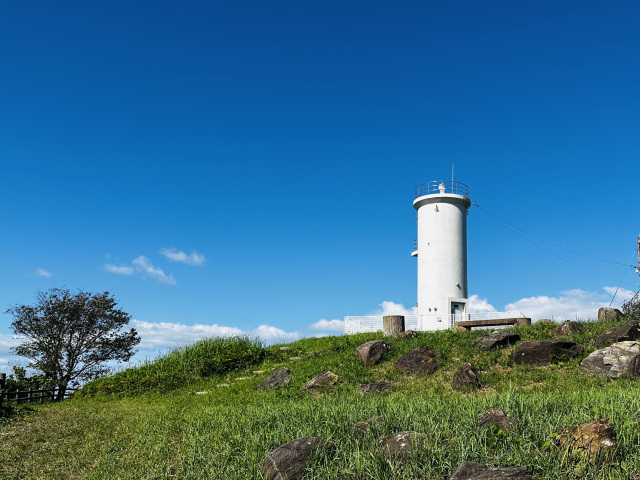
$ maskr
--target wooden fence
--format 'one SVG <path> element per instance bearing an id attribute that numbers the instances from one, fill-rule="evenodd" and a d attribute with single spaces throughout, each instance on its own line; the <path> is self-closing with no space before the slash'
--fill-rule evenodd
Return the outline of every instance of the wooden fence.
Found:
<path id="1" fill-rule="evenodd" d="M 0 374 L 0 407 L 4 401 L 25 402 L 42 402 L 45 400 L 56 400 L 59 398 L 67 398 L 73 395 L 78 389 L 68 388 L 64 389 L 56 387 L 45 389 L 35 389 L 10 391 L 6 390 L 6 374 Z"/>

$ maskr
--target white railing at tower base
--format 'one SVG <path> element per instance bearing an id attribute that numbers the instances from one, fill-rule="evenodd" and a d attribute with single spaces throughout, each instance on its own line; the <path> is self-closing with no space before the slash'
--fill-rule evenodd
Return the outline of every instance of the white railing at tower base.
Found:
<path id="1" fill-rule="evenodd" d="M 343 334 L 347 335 L 351 334 L 360 333 L 382 331 L 383 329 L 383 315 L 368 316 L 344 316 L 344 329 Z M 405 330 L 416 330 L 418 323 L 418 315 L 412 315 L 410 316 L 405 316 Z"/>
<path id="2" fill-rule="evenodd" d="M 518 311 L 509 311 L 505 312 L 491 312 L 454 314 L 436 318 L 437 317 L 422 316 L 420 323 L 418 315 L 411 315 L 405 316 L 405 330 L 417 330 L 419 323 L 427 324 L 434 322 L 445 320 L 448 324 L 449 328 L 453 328 L 454 322 L 463 321 L 495 320 L 499 319 L 518 318 L 525 318 L 525 315 Z M 383 330 L 383 315 L 370 315 L 368 316 L 345 316 L 343 334 L 347 335 L 357 333 L 374 332 Z M 489 328 L 497 328 L 495 327 L 486 327 Z"/>

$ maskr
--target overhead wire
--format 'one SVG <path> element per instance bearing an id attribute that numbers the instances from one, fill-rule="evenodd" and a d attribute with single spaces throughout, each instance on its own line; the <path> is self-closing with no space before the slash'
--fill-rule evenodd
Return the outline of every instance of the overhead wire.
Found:
<path id="1" fill-rule="evenodd" d="M 534 238 L 541 241 L 570 252 L 576 254 L 604 262 L 612 264 L 635 268 L 635 266 L 618 262 L 614 262 L 578 252 L 555 244 L 534 235 L 499 217 L 480 206 L 477 202 L 473 201 L 472 202 L 475 206 L 490 216 L 504 227 L 533 245 L 553 256 L 575 267 L 597 276 L 611 281 L 616 282 L 617 280 L 598 273 L 573 262 L 551 251 L 519 233 L 521 232 Z M 620 282 L 620 285 L 631 286 L 636 287 L 633 285 Z"/>

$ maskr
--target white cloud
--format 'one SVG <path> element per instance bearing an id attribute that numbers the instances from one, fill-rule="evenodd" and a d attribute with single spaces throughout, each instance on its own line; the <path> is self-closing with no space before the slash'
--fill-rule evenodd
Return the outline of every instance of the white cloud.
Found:
<path id="1" fill-rule="evenodd" d="M 379 315 L 384 316 L 391 315 L 395 315 L 412 316 L 417 315 L 417 307 L 413 307 L 409 309 L 406 309 L 403 304 L 398 304 L 391 301 L 384 301 L 379 304 L 379 308 L 367 314 L 368 315 Z"/>
<path id="2" fill-rule="evenodd" d="M 176 346 L 188 344 L 206 337 L 225 336 L 233 336 L 247 334 L 243 330 L 233 327 L 220 326 L 216 324 L 210 325 L 199 324 L 191 325 L 187 325 L 179 323 L 165 322 L 156 323 L 137 320 L 131 320 L 130 325 L 137 330 L 142 340 L 139 346 L 140 350 L 150 350 L 163 349 Z"/>
<path id="3" fill-rule="evenodd" d="M 11 348 L 16 347 L 21 341 L 21 339 L 13 335 L 0 333 L 0 371 L 7 373 L 12 372 L 11 367 L 15 365 L 26 366 L 29 364 L 29 360 L 24 357 L 16 355 L 11 352 Z"/>
<path id="4" fill-rule="evenodd" d="M 51 277 L 52 275 L 50 272 L 42 268 L 38 268 L 37 270 L 36 268 L 36 275 L 44 277 Z"/>
<path id="5" fill-rule="evenodd" d="M 478 294 L 474 294 L 468 298 L 468 309 L 469 313 L 489 313 L 497 311 L 494 306 L 489 303 L 486 298 L 480 298 Z"/>
<path id="6" fill-rule="evenodd" d="M 344 328 L 344 320 L 335 319 L 331 320 L 322 319 L 310 325 L 306 328 L 313 331 L 323 331 L 342 332 Z"/>
<path id="7" fill-rule="evenodd" d="M 176 262 L 184 263 L 188 265 L 197 266 L 203 266 L 206 260 L 203 254 L 196 251 L 192 251 L 192 253 L 188 254 L 182 251 L 178 251 L 174 248 L 164 248 L 160 250 L 160 253 L 170 260 Z"/>
<path id="8" fill-rule="evenodd" d="M 123 275 L 132 275 L 134 272 L 134 268 L 130 266 L 119 266 L 112 264 L 105 264 L 103 267 L 104 270 L 111 273 Z"/>
<path id="9" fill-rule="evenodd" d="M 172 285 L 177 284 L 173 276 L 165 274 L 160 268 L 155 267 L 147 257 L 142 255 L 134 259 L 132 263 L 137 272 L 150 277 L 156 280 L 161 283 Z"/>
<path id="10" fill-rule="evenodd" d="M 624 288 L 610 287 L 602 287 L 606 292 L 613 297 L 615 294 L 615 298 L 612 307 L 619 308 L 623 302 L 631 300 L 634 296 L 635 292 Z"/>
<path id="11" fill-rule="evenodd" d="M 257 328 L 250 331 L 250 336 L 260 338 L 268 343 L 279 343 L 295 341 L 303 337 L 301 333 L 297 331 L 293 332 L 287 332 L 279 328 L 263 324 Z"/>
<path id="12" fill-rule="evenodd" d="M 616 287 L 603 287 L 604 293 L 590 292 L 579 289 L 562 291 L 559 296 L 539 296 L 524 298 L 508 304 L 504 309 L 519 311 L 534 321 L 541 318 L 548 318 L 556 320 L 577 319 L 587 320 L 597 318 L 597 310 L 602 307 L 608 307 Z M 611 306 L 618 309 L 624 300 L 632 297 L 634 292 L 624 289 L 620 289 L 617 294 L 615 300 Z"/>

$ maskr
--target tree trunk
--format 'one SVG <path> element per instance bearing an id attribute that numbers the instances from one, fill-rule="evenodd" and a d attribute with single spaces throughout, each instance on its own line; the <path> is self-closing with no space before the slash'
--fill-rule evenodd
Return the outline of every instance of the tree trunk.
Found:
<path id="1" fill-rule="evenodd" d="M 55 399 L 57 401 L 62 401 L 64 398 L 68 384 L 69 383 L 66 383 L 58 385 L 58 390 L 57 395 Z"/>

